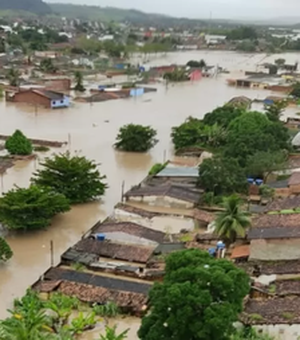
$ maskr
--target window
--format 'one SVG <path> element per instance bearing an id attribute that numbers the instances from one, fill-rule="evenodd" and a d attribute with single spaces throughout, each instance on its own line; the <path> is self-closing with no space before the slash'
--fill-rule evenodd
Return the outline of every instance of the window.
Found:
<path id="1" fill-rule="evenodd" d="M 64 102 L 64 100 L 61 100 L 60 103 L 63 104 Z"/>
<path id="2" fill-rule="evenodd" d="M 52 101 L 52 105 L 55 105 L 56 103 L 56 101 Z"/>

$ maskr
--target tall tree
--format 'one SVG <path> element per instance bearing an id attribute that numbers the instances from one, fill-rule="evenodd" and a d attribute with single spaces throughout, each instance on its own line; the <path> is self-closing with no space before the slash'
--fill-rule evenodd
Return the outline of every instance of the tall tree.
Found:
<path id="1" fill-rule="evenodd" d="M 47 158 L 40 164 L 44 167 L 37 171 L 34 175 L 32 182 L 39 186 L 52 188 L 55 191 L 62 194 L 73 204 L 78 203 L 82 203 L 97 199 L 104 194 L 107 187 L 107 185 L 104 181 L 107 176 L 102 176 L 97 168 L 98 164 L 82 156 L 77 155 L 73 156 L 68 152 L 68 153 L 56 155 L 52 158 Z"/>
<path id="2" fill-rule="evenodd" d="M 237 236 L 245 237 L 247 228 L 251 227 L 251 221 L 248 213 L 242 210 L 241 206 L 242 202 L 238 195 L 233 195 L 224 199 L 223 204 L 224 211 L 218 213 L 215 222 L 215 233 L 221 237 L 226 241 L 231 243 L 235 241 Z"/>
<path id="3" fill-rule="evenodd" d="M 236 192 L 245 193 L 247 188 L 247 182 L 245 173 L 238 163 L 236 159 L 230 158 L 221 157 L 215 156 L 217 157 L 209 158 L 204 160 L 199 167 L 199 185 L 207 192 L 211 192 L 215 195 L 229 195 Z"/>
<path id="4" fill-rule="evenodd" d="M 53 64 L 53 60 L 50 58 L 44 58 L 46 59 L 42 59 L 40 63 L 40 70 L 44 72 L 55 73 L 57 71 L 57 67 Z"/>
<path id="5" fill-rule="evenodd" d="M 234 331 L 233 323 L 238 320 L 238 315 L 242 310 L 242 302 L 250 287 L 249 278 L 246 273 L 227 260 L 213 258 L 206 252 L 195 249 L 173 252 L 166 259 L 165 277 L 162 283 L 155 283 L 149 294 L 149 312 L 142 320 L 142 324 L 138 332 L 138 336 L 142 340 L 215 340 L 227 340 Z"/>
<path id="6" fill-rule="evenodd" d="M 31 186 L 28 188 L 16 188 L 9 191 L 4 196 L 0 198 L 0 220 L 8 229 L 22 229 L 27 230 L 40 229 L 48 226 L 51 222 L 51 218 L 55 216 L 56 214 L 65 212 L 70 209 L 68 200 L 62 195 L 54 192 L 48 188 L 42 188 L 35 186 Z"/>
<path id="7" fill-rule="evenodd" d="M 158 142 L 156 138 L 157 133 L 154 129 L 149 126 L 146 126 L 131 124 L 121 127 L 116 139 L 115 147 L 120 150 L 124 151 L 135 152 L 145 152 L 151 149 Z"/>
<path id="8" fill-rule="evenodd" d="M 83 76 L 81 72 L 80 71 L 76 71 L 74 74 L 75 82 L 76 83 L 74 89 L 75 91 L 84 92 L 86 90 L 83 85 Z"/>
<path id="9" fill-rule="evenodd" d="M 4 262 L 9 260 L 13 255 L 13 253 L 10 247 L 4 238 L 0 236 L 0 261 L 4 261 Z"/>
<path id="10" fill-rule="evenodd" d="M 13 68 L 10 68 L 7 73 L 6 76 L 9 82 L 10 87 L 11 86 L 18 87 L 20 84 L 20 75 L 19 71 Z"/>

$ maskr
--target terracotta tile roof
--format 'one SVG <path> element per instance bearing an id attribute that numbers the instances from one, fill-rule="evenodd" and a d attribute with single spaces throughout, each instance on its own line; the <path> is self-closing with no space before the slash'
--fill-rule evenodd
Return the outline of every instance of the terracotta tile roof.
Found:
<path id="1" fill-rule="evenodd" d="M 246 304 L 243 312 L 241 316 L 241 321 L 247 325 L 254 324 L 300 324 L 300 314 L 299 309 L 300 301 L 300 297 L 292 296 L 288 296 L 284 297 L 276 297 L 272 299 L 268 299 L 260 300 L 250 299 Z M 251 316 L 259 314 L 260 318 L 255 318 Z M 289 313 L 290 317 L 285 317 L 285 313 Z"/>
<path id="2" fill-rule="evenodd" d="M 119 209 L 122 210 L 135 214 L 145 217 L 150 219 L 156 216 L 158 216 L 163 215 L 163 214 L 156 212 L 152 212 L 142 209 L 128 205 L 129 204 L 118 203 L 115 207 L 115 209 Z"/>
<path id="3" fill-rule="evenodd" d="M 288 182 L 289 187 L 290 186 L 295 185 L 299 185 L 300 183 L 300 172 L 293 172 Z"/>
<path id="4" fill-rule="evenodd" d="M 77 243 L 74 247 L 77 251 L 99 255 L 100 257 L 104 257 L 133 262 L 144 263 L 148 261 L 152 254 L 155 248 L 153 247 L 146 247 L 124 244 L 113 243 L 108 241 L 102 241 L 90 239 L 83 239 Z"/>
<path id="5" fill-rule="evenodd" d="M 300 208 L 300 196 L 292 196 L 294 197 L 289 197 L 280 199 L 276 199 L 268 204 L 265 208 L 264 210 L 265 212 L 272 211 L 278 211 L 283 210 Z"/>
<path id="6" fill-rule="evenodd" d="M 275 228 L 286 227 L 300 227 L 300 214 L 263 214 L 258 216 L 258 217 L 253 219 L 253 228 L 266 228 L 271 227 Z"/>
<path id="7" fill-rule="evenodd" d="M 237 266 L 243 269 L 250 275 L 251 275 L 257 270 L 259 271 L 260 275 L 271 275 L 276 274 L 280 275 L 287 274 L 300 274 L 300 260 L 291 260 L 289 261 L 278 261 L 274 262 L 268 261 L 249 261 L 246 263 L 241 263 L 237 264 Z"/>
<path id="8" fill-rule="evenodd" d="M 96 225 L 93 229 L 93 233 L 102 233 L 117 232 L 121 232 L 129 234 L 135 236 L 143 238 L 160 243 L 161 243 L 165 240 L 166 234 L 160 231 L 152 230 L 154 229 L 147 228 L 138 224 L 130 222 L 118 222 L 120 223 L 115 222 L 117 223 L 108 223 L 100 224 Z"/>
<path id="9" fill-rule="evenodd" d="M 36 291 L 48 293 L 53 291 L 60 285 L 62 281 L 60 280 L 57 280 L 53 281 L 40 281 L 35 285 L 33 287 Z"/>
<path id="10" fill-rule="evenodd" d="M 139 293 L 135 293 L 124 291 L 118 291 L 101 287 L 97 287 L 87 284 L 67 282 L 63 281 L 59 287 L 58 291 L 66 295 L 71 296 L 75 296 L 80 300 L 86 302 L 90 302 L 95 303 L 104 304 L 108 302 L 114 302 L 120 307 L 130 308 L 133 312 L 141 312 L 146 304 L 148 299 L 146 295 Z"/>
<path id="11" fill-rule="evenodd" d="M 250 255 L 250 246 L 248 245 L 241 245 L 243 246 L 238 246 L 234 248 L 231 255 L 231 259 L 236 259 L 240 258 L 249 257 Z"/>

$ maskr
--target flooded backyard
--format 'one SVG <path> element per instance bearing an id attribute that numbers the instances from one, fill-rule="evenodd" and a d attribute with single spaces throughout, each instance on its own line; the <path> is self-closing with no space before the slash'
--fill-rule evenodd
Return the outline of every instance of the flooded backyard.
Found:
<path id="1" fill-rule="evenodd" d="M 0 319 L 6 316 L 6 309 L 10 307 L 13 299 L 22 295 L 27 287 L 35 281 L 50 265 L 50 240 L 53 240 L 54 246 L 55 263 L 59 262 L 60 254 L 77 241 L 91 226 L 111 213 L 113 206 L 120 200 L 122 182 L 125 181 L 125 190 L 141 181 L 154 163 L 163 161 L 164 157 L 168 158 L 172 157 L 173 151 L 170 139 L 171 126 L 180 125 L 187 116 L 202 118 L 204 114 L 225 103 L 235 96 L 245 95 L 253 99 L 258 98 L 262 99 L 271 94 L 271 91 L 239 89 L 227 86 L 226 79 L 240 74 L 241 69 L 255 70 L 256 63 L 272 61 L 279 56 L 267 56 L 262 54 L 250 55 L 227 52 L 186 52 L 172 54 L 162 57 L 154 57 L 152 64 L 185 63 L 192 59 L 199 60 L 203 58 L 209 64 L 217 64 L 232 71 L 232 75 L 221 75 L 213 79 L 203 79 L 199 82 L 179 84 L 165 88 L 162 84 L 155 85 L 158 89 L 158 93 L 150 93 L 138 98 L 112 101 L 90 104 L 77 103 L 68 109 L 48 111 L 40 109 L 35 112 L 34 108 L 0 102 L 1 134 L 11 134 L 16 129 L 22 130 L 28 137 L 71 142 L 66 148 L 72 152 L 78 151 L 87 157 L 95 160 L 100 163 L 101 172 L 107 175 L 108 189 L 103 201 L 73 207 L 71 211 L 54 219 L 52 226 L 45 230 L 32 233 L 7 235 L 7 239 L 14 252 L 14 257 L 6 264 L 0 266 Z M 119 127 L 130 123 L 150 125 L 157 129 L 159 142 L 148 154 L 121 153 L 114 150 L 113 146 Z M 27 186 L 33 171 L 39 166 L 38 161 L 19 162 L 3 176 L 3 190 L 7 191 L 15 185 Z M 131 328 L 129 340 L 137 340 L 136 331 L 139 326 L 139 320 L 128 318 L 116 320 L 121 330 Z M 300 59 L 300 54 L 279 55 L 292 63 Z M 99 330 L 87 333 L 83 339 L 97 339 Z M 174 226 L 177 230 L 180 226 L 174 220 Z"/>

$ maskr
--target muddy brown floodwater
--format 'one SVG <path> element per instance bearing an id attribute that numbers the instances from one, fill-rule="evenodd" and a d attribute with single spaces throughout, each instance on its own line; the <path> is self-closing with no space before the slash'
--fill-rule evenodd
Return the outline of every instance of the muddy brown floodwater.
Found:
<path id="1" fill-rule="evenodd" d="M 22 295 L 27 287 L 35 281 L 50 266 L 49 241 L 54 240 L 55 263 L 59 261 L 60 254 L 79 239 L 96 221 L 105 217 L 111 212 L 113 207 L 120 199 L 122 181 L 125 180 L 125 190 L 142 180 L 151 166 L 156 162 L 162 162 L 165 153 L 167 159 L 172 156 L 172 146 L 170 140 L 171 127 L 179 124 L 189 116 L 202 117 L 206 113 L 237 95 L 245 95 L 253 98 L 265 98 L 271 92 L 258 90 L 238 89 L 227 86 L 226 79 L 231 75 L 222 75 L 214 79 L 203 79 L 199 82 L 178 84 L 167 89 L 162 85 L 157 85 L 158 92 L 148 94 L 138 98 L 90 104 L 76 103 L 70 109 L 48 111 L 31 107 L 0 102 L 0 118 L 1 122 L 0 133 L 11 134 L 16 128 L 21 129 L 28 137 L 64 141 L 69 139 L 71 143 L 68 147 L 71 152 L 79 151 L 84 155 L 99 162 L 102 173 L 106 174 L 109 187 L 103 201 L 74 207 L 69 213 L 56 217 L 50 227 L 46 230 L 23 234 L 11 234 L 6 237 L 14 252 L 14 258 L 6 264 L 0 266 L 0 318 L 7 316 L 6 309 L 10 307 L 13 299 Z M 272 61 L 279 56 L 268 56 L 261 54 L 251 55 L 228 52 L 201 52 L 174 53 L 167 55 L 154 57 L 151 64 L 185 63 L 192 59 L 199 60 L 203 58 L 209 64 L 217 64 L 233 72 L 233 76 L 239 75 L 241 69 L 255 69 L 257 63 Z M 150 125 L 157 129 L 159 142 L 151 152 L 146 154 L 121 153 L 114 150 L 112 146 L 119 128 L 128 123 Z M 32 173 L 39 165 L 33 162 L 19 162 L 3 176 L 4 192 L 14 185 L 27 186 Z M 300 54 L 279 55 L 290 63 L 300 59 Z M 129 340 L 136 340 L 135 335 Z"/>

